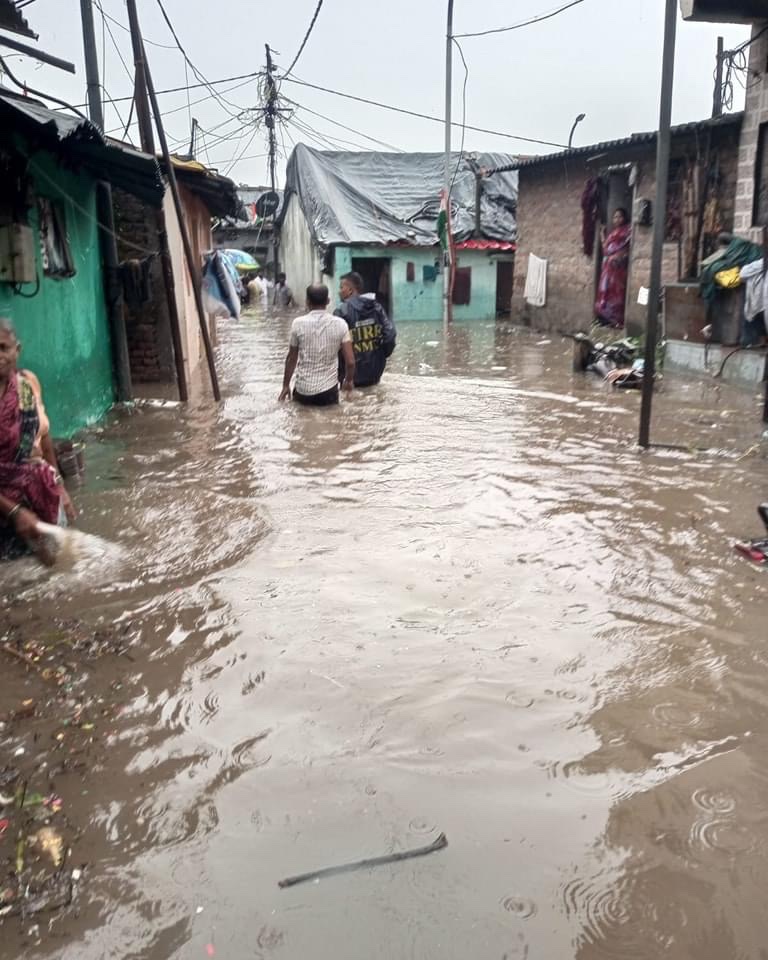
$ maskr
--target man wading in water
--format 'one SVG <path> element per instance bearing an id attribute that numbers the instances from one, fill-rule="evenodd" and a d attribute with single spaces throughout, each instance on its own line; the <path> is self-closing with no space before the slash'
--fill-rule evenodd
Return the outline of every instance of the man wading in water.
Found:
<path id="1" fill-rule="evenodd" d="M 354 385 L 355 357 L 352 347 L 352 338 L 345 322 L 341 318 L 328 314 L 329 291 L 325 285 L 308 286 L 306 294 L 308 315 L 295 318 L 291 328 L 289 349 L 285 363 L 283 388 L 279 396 L 280 402 L 291 397 L 291 379 L 296 371 L 296 379 L 293 395 L 294 400 L 305 405 L 325 406 L 339 403 L 339 352 L 343 356 L 346 372 L 342 388 L 350 391 Z"/>
<path id="2" fill-rule="evenodd" d="M 396 330 L 394 324 L 372 294 L 363 294 L 364 282 L 360 274 L 353 272 L 341 277 L 340 293 L 343 303 L 334 313 L 346 321 L 351 334 L 356 363 L 354 382 L 355 387 L 365 387 L 378 384 L 385 369 L 387 359 L 396 347 Z"/>

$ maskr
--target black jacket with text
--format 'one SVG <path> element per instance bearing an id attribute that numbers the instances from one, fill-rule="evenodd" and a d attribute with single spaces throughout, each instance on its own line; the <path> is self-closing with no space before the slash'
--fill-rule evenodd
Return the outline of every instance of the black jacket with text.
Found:
<path id="1" fill-rule="evenodd" d="M 350 297 L 336 309 L 335 314 L 346 321 L 351 334 L 356 364 L 354 382 L 357 387 L 371 386 L 379 382 L 386 366 L 386 361 L 395 349 L 396 341 L 396 332 L 395 325 L 381 305 L 376 301 L 374 293 Z M 339 371 L 343 380 L 343 360 Z"/>

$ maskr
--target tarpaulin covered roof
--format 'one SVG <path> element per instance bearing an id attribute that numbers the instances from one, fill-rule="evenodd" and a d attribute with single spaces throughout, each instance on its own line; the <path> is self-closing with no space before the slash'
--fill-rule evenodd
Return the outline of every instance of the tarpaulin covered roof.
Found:
<path id="1" fill-rule="evenodd" d="M 161 204 L 165 189 L 159 167 L 154 158 L 131 149 L 125 149 L 114 141 L 106 142 L 100 130 L 87 119 L 50 110 L 34 100 L 4 92 L 0 97 L 0 137 L 20 134 L 26 138 L 32 147 L 64 155 L 71 164 L 85 170 L 95 179 L 104 179 L 157 206 Z"/>
<path id="2" fill-rule="evenodd" d="M 436 153 L 330 152 L 317 150 L 300 143 L 292 153 L 287 169 L 286 192 L 297 195 L 313 238 L 323 247 L 338 244 L 389 244 L 434 245 L 438 241 L 436 229 L 444 174 L 444 155 Z M 507 173 L 482 180 L 481 218 L 481 238 L 509 242 L 516 240 L 517 174 Z M 455 153 L 451 165 L 457 172 L 452 192 L 452 215 L 454 235 L 458 241 L 468 239 L 475 230 L 475 176 L 464 158 Z M 481 169 L 509 164 L 514 159 L 508 154 L 472 154 Z"/>
<path id="3" fill-rule="evenodd" d="M 212 215 L 216 217 L 238 217 L 243 210 L 235 182 L 221 175 L 197 161 L 183 159 L 176 156 L 171 157 L 178 181 L 203 201 Z"/>

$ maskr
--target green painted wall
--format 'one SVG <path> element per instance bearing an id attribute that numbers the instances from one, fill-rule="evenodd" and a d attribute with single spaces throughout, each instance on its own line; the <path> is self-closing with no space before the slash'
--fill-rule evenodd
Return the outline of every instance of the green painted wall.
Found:
<path id="1" fill-rule="evenodd" d="M 423 281 L 423 266 L 433 266 L 439 254 L 436 248 L 413 248 L 403 249 L 376 247 L 336 247 L 333 277 L 336 290 L 341 276 L 352 269 L 352 258 L 391 258 L 392 311 L 395 321 L 418 320 L 434 321 L 442 319 L 442 276 L 438 275 L 436 281 Z M 454 320 L 461 321 L 494 320 L 496 316 L 497 258 L 481 251 L 459 251 L 458 267 L 472 267 L 471 303 L 453 307 Z M 410 261 L 415 267 L 415 281 L 407 282 L 407 265 Z"/>
<path id="2" fill-rule="evenodd" d="M 28 299 L 15 294 L 10 284 L 0 283 L 0 315 L 10 317 L 22 342 L 21 364 L 40 378 L 53 437 L 63 438 L 98 420 L 113 403 L 114 393 L 110 336 L 104 296 L 96 212 L 95 183 L 90 179 L 62 169 L 49 154 L 39 153 L 33 157 L 32 175 L 37 194 L 63 202 L 67 229 L 76 270 L 73 278 L 56 279 L 43 276 L 39 249 L 36 253 L 40 287 L 39 294 Z M 30 222 L 37 238 L 37 207 L 30 210 Z M 33 294 L 36 284 L 21 286 L 23 294 Z M 35 165 L 46 175 L 34 176 Z"/>

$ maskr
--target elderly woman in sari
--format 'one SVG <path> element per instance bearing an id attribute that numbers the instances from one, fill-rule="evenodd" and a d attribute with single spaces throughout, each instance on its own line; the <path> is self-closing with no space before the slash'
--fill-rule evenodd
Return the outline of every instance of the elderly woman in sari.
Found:
<path id="1" fill-rule="evenodd" d="M 595 311 L 596 321 L 603 326 L 618 328 L 624 327 L 631 230 L 627 213 L 623 208 L 618 208 L 612 216 L 612 231 L 606 235 L 604 227 L 601 233 L 603 257 Z"/>
<path id="2" fill-rule="evenodd" d="M 0 316 L 0 559 L 16 556 L 37 545 L 39 539 L 38 522 L 57 524 L 62 510 L 71 521 L 76 513 L 60 477 L 38 378 L 29 371 L 16 369 L 21 346 L 10 322 Z"/>

